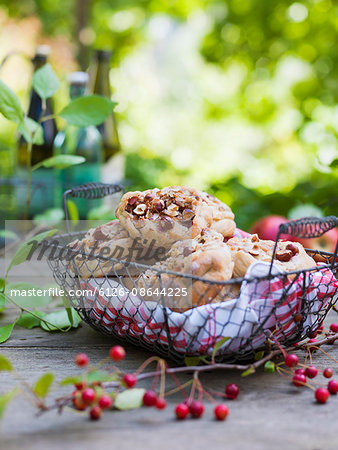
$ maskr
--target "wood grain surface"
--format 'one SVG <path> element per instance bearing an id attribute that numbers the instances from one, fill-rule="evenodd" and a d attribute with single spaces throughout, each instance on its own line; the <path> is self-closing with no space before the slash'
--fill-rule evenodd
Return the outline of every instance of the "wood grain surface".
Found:
<path id="1" fill-rule="evenodd" d="M 311 389 L 297 389 L 289 382 L 276 374 L 270 375 L 261 371 L 246 378 L 241 378 L 237 372 L 209 372 L 200 377 L 209 389 L 222 390 L 228 382 L 237 382 L 242 390 L 237 400 L 227 402 L 230 409 L 230 415 L 225 422 L 217 423 L 212 418 L 212 404 L 207 404 L 203 419 L 178 422 L 174 419 L 173 409 L 180 396 L 176 395 L 169 398 L 168 408 L 161 412 L 150 407 L 131 411 L 106 413 L 99 422 L 90 422 L 84 414 L 65 409 L 61 416 L 54 411 L 49 412 L 38 418 L 34 416 L 35 410 L 27 401 L 19 397 L 11 403 L 4 415 L 0 440 L 2 449 L 63 449 L 109 449 L 116 448 L 120 450 L 140 449 L 151 450 L 199 449 L 264 450 L 281 449 L 336 450 L 338 446 L 338 396 L 330 398 L 326 405 L 316 405 Z M 76 352 L 85 351 L 95 363 L 105 356 L 113 341 L 97 333 L 85 324 L 78 329 L 67 333 L 47 333 L 39 329 L 29 330 L 17 327 L 9 341 L 1 345 L 0 352 L 10 358 L 14 365 L 30 381 L 36 380 L 43 371 L 54 371 L 58 380 L 74 372 L 73 357 Z M 141 349 L 127 345 L 127 357 L 120 366 L 127 371 L 134 370 L 150 354 Z M 320 368 L 333 367 L 337 377 L 337 366 L 326 356 L 319 352 L 314 357 L 314 363 Z M 0 373 L 0 391 L 10 388 L 14 383 L 8 373 Z M 333 357 L 338 359 L 338 343 L 324 348 Z M 52 395 L 62 394 L 66 388 L 56 388 Z M 329 320 L 336 320 L 336 313 L 331 313 Z M 183 375 L 181 381 L 187 380 L 190 375 Z M 147 380 L 142 386 L 150 386 L 151 382 Z"/>

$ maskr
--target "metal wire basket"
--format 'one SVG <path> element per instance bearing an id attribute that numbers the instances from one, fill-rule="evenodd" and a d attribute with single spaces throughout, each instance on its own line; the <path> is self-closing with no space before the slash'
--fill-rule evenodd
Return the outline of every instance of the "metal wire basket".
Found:
<path id="1" fill-rule="evenodd" d="M 288 346 L 310 336 L 321 324 L 338 297 L 338 270 L 337 247 L 334 253 L 307 249 L 308 254 L 319 261 L 317 267 L 285 273 L 278 272 L 273 264 L 278 238 L 284 233 L 302 238 L 318 237 L 338 225 L 338 219 L 332 216 L 324 218 L 306 218 L 281 225 L 270 264 L 258 263 L 248 270 L 245 277 L 228 281 L 212 281 L 201 277 L 165 270 L 136 262 L 101 256 L 95 256 L 95 276 L 91 276 L 93 268 L 87 265 L 91 255 L 81 251 L 83 261 L 90 273 L 84 277 L 78 265 L 74 264 L 70 255 L 79 253 L 66 246 L 75 239 L 81 239 L 85 232 L 60 235 L 49 239 L 49 243 L 60 250 L 58 257 L 49 258 L 48 262 L 56 281 L 65 292 L 70 302 L 85 322 L 100 332 L 144 347 L 157 354 L 177 360 L 190 356 L 211 356 L 217 343 L 216 361 L 245 360 L 252 359 L 257 351 L 276 345 Z M 100 198 L 110 195 L 124 192 L 121 186 L 97 183 L 78 187 L 64 193 L 64 206 L 67 219 L 66 197 Z M 187 288 L 189 295 L 198 296 L 198 301 L 194 303 L 195 307 L 182 307 L 182 298 L 174 295 L 177 286 Z M 154 281 L 149 285 L 146 280 L 141 291 L 137 282 L 149 269 L 155 275 L 151 278 L 156 281 L 157 292 L 154 296 Z M 216 299 L 210 304 L 207 296 L 210 289 L 217 290 Z M 174 294 L 169 295 L 169 287 Z"/>

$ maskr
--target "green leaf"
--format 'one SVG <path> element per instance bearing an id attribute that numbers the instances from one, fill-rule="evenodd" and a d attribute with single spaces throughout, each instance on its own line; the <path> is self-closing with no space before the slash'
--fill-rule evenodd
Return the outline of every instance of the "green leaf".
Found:
<path id="1" fill-rule="evenodd" d="M 250 368 L 248 369 L 241 374 L 242 377 L 245 377 L 255 372 L 255 370 L 253 366 L 250 366 L 252 367 L 248 367 Z"/>
<path id="2" fill-rule="evenodd" d="M 134 409 L 139 407 L 142 406 L 143 400 L 143 396 L 145 392 L 145 389 L 137 388 L 133 389 L 129 389 L 124 391 L 116 396 L 116 399 L 114 405 L 117 409 L 124 410 Z"/>
<path id="3" fill-rule="evenodd" d="M 2 278 L 0 278 L 0 292 L 3 292 L 5 287 L 5 280 Z"/>
<path id="4" fill-rule="evenodd" d="M 5 297 L 4 293 L 0 293 L 0 312 L 2 312 L 5 308 L 6 301 L 6 297 Z"/>
<path id="5" fill-rule="evenodd" d="M 9 283 L 6 285 L 5 294 L 9 297 L 18 305 L 23 308 L 40 307 L 48 305 L 52 301 L 52 297 L 47 293 L 49 292 L 44 293 L 44 288 L 29 283 L 21 282 L 16 282 L 14 283 Z"/>
<path id="6" fill-rule="evenodd" d="M 24 116 L 24 111 L 23 111 L 19 100 L 16 94 L 4 83 L 0 79 L 0 113 L 7 119 L 13 122 L 19 123 L 23 120 Z"/>
<path id="7" fill-rule="evenodd" d="M 230 337 L 224 337 L 217 341 L 213 349 L 212 357 L 212 359 L 213 361 L 217 352 L 224 343 L 231 339 Z"/>
<path id="8" fill-rule="evenodd" d="M 184 362 L 186 366 L 196 366 L 201 362 L 201 358 L 197 356 L 193 356 L 189 357 L 185 357 Z"/>
<path id="9" fill-rule="evenodd" d="M 72 313 L 73 323 L 71 324 L 66 310 L 63 310 L 46 314 L 43 319 L 49 323 L 41 321 L 40 327 L 46 331 L 56 331 L 60 329 L 65 329 L 73 327 L 73 328 L 77 328 L 81 321 L 80 317 L 74 309 L 71 309 Z"/>
<path id="10" fill-rule="evenodd" d="M 92 96 L 88 96 L 77 98 L 71 101 L 59 114 L 62 118 L 64 118 L 69 124 L 84 128 L 93 125 L 101 125 L 112 112 L 116 104 L 103 96 L 93 95 Z"/>
<path id="11" fill-rule="evenodd" d="M 87 217 L 88 220 L 99 220 L 102 224 L 112 220 L 116 218 L 114 212 L 110 206 L 104 204 L 97 207 L 93 208 L 88 212 Z"/>
<path id="12" fill-rule="evenodd" d="M 52 373 L 47 373 L 43 375 L 42 375 L 36 383 L 33 389 L 33 391 L 39 396 L 37 397 L 43 398 L 47 395 L 54 380 L 54 374 Z"/>
<path id="13" fill-rule="evenodd" d="M 28 117 L 25 117 L 23 121 L 18 126 L 18 130 L 22 135 L 25 138 L 26 142 L 31 142 L 34 144 L 41 145 L 44 143 L 43 130 L 42 126 L 38 123 L 32 119 Z"/>
<path id="14" fill-rule="evenodd" d="M 338 159 L 334 159 L 330 164 L 329 167 L 333 168 L 337 168 L 338 166 Z"/>
<path id="15" fill-rule="evenodd" d="M 264 356 L 264 351 L 260 351 L 256 353 L 255 354 L 254 358 L 255 360 L 256 361 L 261 360 Z"/>
<path id="16" fill-rule="evenodd" d="M 97 382 L 101 382 L 116 381 L 119 377 L 115 374 L 109 373 L 105 371 L 97 370 L 93 370 L 87 374 L 87 380 L 88 384 L 90 384 L 95 381 Z M 83 380 L 83 375 L 78 375 L 80 376 L 74 376 L 68 377 L 60 381 L 60 385 L 62 386 L 74 384 L 79 382 Z"/>
<path id="17" fill-rule="evenodd" d="M 76 225 L 79 219 L 79 213 L 76 204 L 71 200 L 67 200 L 67 206 L 70 220 Z"/>
<path id="18" fill-rule="evenodd" d="M 11 362 L 7 359 L 4 355 L 0 354 L 0 371 L 12 371 L 13 369 Z"/>
<path id="19" fill-rule="evenodd" d="M 313 204 L 307 203 L 305 204 L 298 205 L 292 208 L 288 213 L 288 217 L 290 220 L 294 220 L 299 219 L 305 217 L 323 217 L 324 215 L 322 210 Z"/>
<path id="20" fill-rule="evenodd" d="M 11 230 L 2 229 L 1 231 L 0 229 L 0 237 L 6 240 L 17 240 L 19 237 L 16 233 Z"/>
<path id="21" fill-rule="evenodd" d="M 275 371 L 275 363 L 274 363 L 271 361 L 267 361 L 264 366 L 264 371 L 267 373 L 274 373 Z"/>
<path id="22" fill-rule="evenodd" d="M 40 318 L 36 317 L 29 313 L 25 313 L 20 316 L 20 318 L 16 321 L 16 325 L 18 325 L 25 328 L 30 329 L 40 326 Z M 46 314 L 45 312 L 34 310 L 33 313 L 41 318 L 43 318 Z"/>
<path id="23" fill-rule="evenodd" d="M 33 171 L 42 166 L 48 168 L 64 169 L 71 166 L 76 165 L 78 165 L 83 163 L 87 160 L 82 156 L 72 155 L 59 155 L 52 157 L 48 158 L 37 164 L 33 167 Z"/>
<path id="24" fill-rule="evenodd" d="M 34 224 L 42 226 L 54 226 L 64 219 L 64 213 L 62 209 L 63 208 L 50 208 L 41 214 L 38 214 L 34 216 L 33 220 Z"/>
<path id="25" fill-rule="evenodd" d="M 0 327 L 0 343 L 7 341 L 10 336 L 15 324 L 15 321 L 14 323 L 3 326 Z"/>
<path id="26" fill-rule="evenodd" d="M 68 318 L 69 321 L 71 325 L 72 327 L 74 322 L 73 320 L 72 307 L 71 309 L 70 303 L 67 297 L 63 296 L 62 299 L 63 305 L 65 308 Z"/>
<path id="27" fill-rule="evenodd" d="M 18 393 L 19 392 L 17 388 L 14 389 L 8 392 L 1 396 L 0 397 L 0 419 L 1 419 L 4 413 L 5 409 L 7 405 Z"/>
<path id="28" fill-rule="evenodd" d="M 36 235 L 28 241 L 20 245 L 12 259 L 11 263 L 10 263 L 6 273 L 7 274 L 12 267 L 18 265 L 27 260 L 30 254 L 33 250 L 35 245 L 39 244 L 42 240 L 48 237 L 53 235 L 58 230 L 50 230 Z"/>
<path id="29" fill-rule="evenodd" d="M 54 95 L 59 88 L 60 84 L 58 79 L 53 70 L 49 64 L 46 64 L 43 66 L 34 73 L 32 83 L 33 87 L 36 92 L 41 98 L 46 99 Z"/>
<path id="30" fill-rule="evenodd" d="M 62 386 L 68 385 L 72 385 L 81 381 L 82 381 L 82 376 L 70 376 L 72 377 L 68 377 L 62 380 L 61 380 L 59 384 Z"/>

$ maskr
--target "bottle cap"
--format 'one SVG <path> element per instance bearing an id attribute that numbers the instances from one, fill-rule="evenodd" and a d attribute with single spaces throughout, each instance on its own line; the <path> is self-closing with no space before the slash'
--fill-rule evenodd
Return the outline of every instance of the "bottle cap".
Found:
<path id="1" fill-rule="evenodd" d="M 89 76 L 86 72 L 76 71 L 78 72 L 73 72 L 69 74 L 68 79 L 68 81 L 70 84 L 87 85 L 87 84 L 89 80 Z"/>
<path id="2" fill-rule="evenodd" d="M 96 58 L 100 61 L 106 61 L 111 59 L 112 55 L 113 52 L 111 50 L 107 49 L 96 49 L 95 52 Z"/>
<path id="3" fill-rule="evenodd" d="M 38 46 L 37 46 L 35 54 L 36 56 L 40 56 L 45 57 L 49 56 L 51 50 L 49 45 L 40 45 Z"/>

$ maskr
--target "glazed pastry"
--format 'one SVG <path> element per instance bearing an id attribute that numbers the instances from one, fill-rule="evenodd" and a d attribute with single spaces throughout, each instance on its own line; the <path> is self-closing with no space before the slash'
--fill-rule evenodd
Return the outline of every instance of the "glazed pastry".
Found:
<path id="1" fill-rule="evenodd" d="M 188 239 L 175 243 L 169 252 L 167 258 L 142 274 L 135 284 L 137 294 L 146 300 L 160 301 L 164 299 L 164 305 L 175 311 L 184 311 L 193 307 L 212 302 L 223 288 L 221 284 L 212 284 L 199 280 L 177 275 L 177 273 L 205 278 L 212 281 L 226 281 L 230 279 L 233 271 L 233 264 L 229 248 L 223 241 L 223 235 L 209 229 L 203 229 L 201 234 L 193 239 Z M 162 271 L 171 271 L 175 274 L 162 273 Z"/>
<path id="2" fill-rule="evenodd" d="M 101 225 L 88 231 L 82 240 L 77 240 L 70 243 L 68 247 L 75 251 L 73 258 L 70 259 L 69 264 L 70 269 L 75 273 L 79 273 L 83 278 L 111 276 L 132 276 L 139 275 L 142 269 L 135 267 L 134 265 L 122 264 L 116 261 L 105 260 L 105 258 L 110 258 L 130 262 L 134 262 L 151 265 L 160 260 L 166 255 L 166 248 L 155 246 L 156 240 L 148 241 L 131 238 L 128 233 L 120 224 L 118 220 L 114 220 L 106 224 Z"/>
<path id="3" fill-rule="evenodd" d="M 198 236 L 204 228 L 214 229 L 225 237 L 229 237 L 233 235 L 235 228 L 234 215 L 229 207 L 214 197 L 186 186 L 173 186 L 161 189 L 153 189 L 142 192 L 137 191 L 126 193 L 122 198 L 116 210 L 116 216 L 120 221 L 121 225 L 127 230 L 132 237 L 141 237 L 147 239 L 156 238 L 158 245 L 169 246 L 177 241 Z"/>
<path id="4" fill-rule="evenodd" d="M 246 238 L 241 238 L 235 237 L 228 240 L 226 244 L 231 251 L 234 264 L 233 278 L 244 277 L 249 266 L 257 260 L 267 262 L 271 262 L 275 242 L 268 240 L 260 240 L 256 233 L 250 237 Z M 278 241 L 274 262 L 274 265 L 283 272 L 290 272 L 305 269 L 312 268 L 316 266 L 315 262 L 305 251 L 302 245 L 298 242 L 282 241 Z"/>

